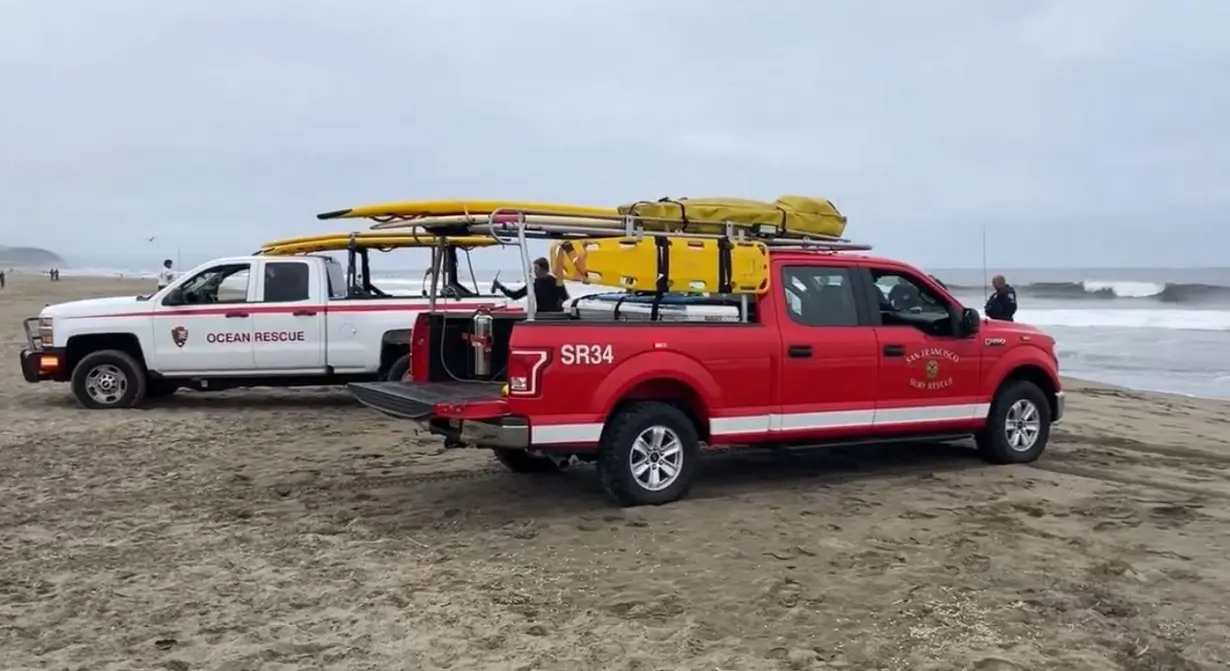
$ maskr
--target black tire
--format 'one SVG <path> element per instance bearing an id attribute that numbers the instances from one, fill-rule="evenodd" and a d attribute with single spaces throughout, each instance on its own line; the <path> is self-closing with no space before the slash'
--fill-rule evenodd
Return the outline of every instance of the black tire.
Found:
<path id="1" fill-rule="evenodd" d="M 650 401 L 637 403 L 622 410 L 608 419 L 599 445 L 598 472 L 603 488 L 612 499 L 622 506 L 660 505 L 684 498 L 691 488 L 699 466 L 700 442 L 696 428 L 686 413 L 674 406 L 663 402 Z M 634 446 L 640 436 L 657 426 L 673 433 L 679 445 L 676 476 L 664 487 L 655 490 L 648 482 L 642 482 L 634 471 L 633 460 Z M 651 453 L 646 459 L 659 464 L 670 464 L 669 449 L 655 456 Z M 660 447 L 669 447 L 672 440 L 668 434 Z M 654 466 L 643 474 L 648 477 Z M 660 466 L 659 474 L 666 470 Z"/>
<path id="2" fill-rule="evenodd" d="M 554 473 L 560 471 L 562 467 L 558 462 L 548 457 L 532 455 L 523 449 L 503 448 L 494 448 L 493 451 L 497 460 L 506 467 L 509 471 L 517 473 Z"/>
<path id="3" fill-rule="evenodd" d="M 104 350 L 88 354 L 77 364 L 72 373 L 71 384 L 72 391 L 79 404 L 86 408 L 103 410 L 133 408 L 145 399 L 147 388 L 147 379 L 144 367 L 129 354 L 118 350 Z M 114 378 L 114 371 L 122 375 L 122 384 L 116 388 L 113 400 L 94 398 L 87 387 L 91 374 L 96 371 L 104 375 L 110 372 L 113 376 L 113 381 L 121 382 Z"/>
<path id="4" fill-rule="evenodd" d="M 981 456 L 989 462 L 997 464 L 1027 463 L 1037 460 L 1045 449 L 1048 442 L 1051 425 L 1051 408 L 1046 395 L 1036 384 L 1022 380 L 1014 380 L 1002 386 L 993 400 L 986 427 L 975 437 Z M 1027 444 L 1023 440 L 1013 446 L 1013 434 L 1020 434 L 1021 428 L 1032 425 L 1029 409 L 1031 405 L 1037 418 L 1037 425 L 1033 441 Z M 1020 419 L 1016 429 L 1009 429 L 1009 415 Z M 1021 410 L 1025 410 L 1025 418 L 1021 418 Z"/>
<path id="5" fill-rule="evenodd" d="M 386 381 L 401 381 L 407 372 L 409 368 L 410 359 L 408 354 L 400 357 L 394 361 L 386 373 L 385 378 Z"/>

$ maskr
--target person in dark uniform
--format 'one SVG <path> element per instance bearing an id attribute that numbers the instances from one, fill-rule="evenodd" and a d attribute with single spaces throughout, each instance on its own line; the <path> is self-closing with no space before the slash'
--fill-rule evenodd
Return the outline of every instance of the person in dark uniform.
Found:
<path id="1" fill-rule="evenodd" d="M 1017 303 L 1015 290 L 1011 285 L 1007 284 L 1005 278 L 1001 275 L 996 275 L 992 280 L 992 285 L 996 291 L 989 298 L 985 307 L 985 314 L 986 318 L 1008 321 L 1014 321 L 1014 316 L 1017 309 Z"/>
<path id="2" fill-rule="evenodd" d="M 533 288 L 535 295 L 536 308 L 538 312 L 560 312 L 564 310 L 563 303 L 570 297 L 562 281 L 557 279 L 551 274 L 548 259 L 540 257 L 534 261 L 534 275 Z M 495 288 L 509 298 L 515 300 L 526 297 L 527 291 L 525 287 L 513 290 L 507 289 L 497 279 L 494 284 Z"/>

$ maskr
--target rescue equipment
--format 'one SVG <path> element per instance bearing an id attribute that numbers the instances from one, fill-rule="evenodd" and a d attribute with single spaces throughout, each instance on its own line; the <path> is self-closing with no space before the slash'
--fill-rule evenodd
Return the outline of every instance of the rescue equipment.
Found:
<path id="1" fill-rule="evenodd" d="M 557 278 L 591 284 L 619 287 L 634 291 L 760 294 L 767 292 L 770 284 L 769 275 L 768 247 L 761 242 L 733 241 L 724 239 L 653 236 L 641 238 L 629 237 L 555 242 L 549 258 L 553 260 L 552 270 Z"/>
<path id="2" fill-rule="evenodd" d="M 619 212 L 659 223 L 664 229 L 686 233 L 720 234 L 724 232 L 722 224 L 753 228 L 765 234 L 777 236 L 816 236 L 839 237 L 844 233 L 847 220 L 828 199 L 798 196 L 782 196 L 772 203 L 738 198 L 682 198 L 675 200 L 665 198 L 652 202 L 638 202 L 619 207 Z"/>

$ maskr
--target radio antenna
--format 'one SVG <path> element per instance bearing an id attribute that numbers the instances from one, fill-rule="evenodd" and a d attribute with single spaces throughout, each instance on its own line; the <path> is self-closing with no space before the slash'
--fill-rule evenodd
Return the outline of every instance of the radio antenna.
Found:
<path id="1" fill-rule="evenodd" d="M 988 276 L 987 249 L 986 238 L 986 227 L 984 223 L 981 227 L 982 262 L 983 269 L 984 289 L 984 294 L 989 293 Z"/>

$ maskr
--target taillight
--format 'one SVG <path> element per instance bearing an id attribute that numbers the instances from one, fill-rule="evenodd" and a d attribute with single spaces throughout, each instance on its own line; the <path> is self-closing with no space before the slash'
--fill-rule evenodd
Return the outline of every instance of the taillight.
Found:
<path id="1" fill-rule="evenodd" d="M 422 311 L 416 318 L 411 335 L 410 344 L 410 364 L 402 381 L 418 380 L 423 382 L 430 380 L 430 314 Z"/>
<path id="2" fill-rule="evenodd" d="M 514 349 L 510 351 L 508 363 L 508 395 L 512 397 L 532 397 L 540 394 L 542 373 L 550 360 L 551 354 L 550 350 L 542 349 Z"/>

